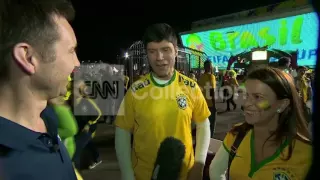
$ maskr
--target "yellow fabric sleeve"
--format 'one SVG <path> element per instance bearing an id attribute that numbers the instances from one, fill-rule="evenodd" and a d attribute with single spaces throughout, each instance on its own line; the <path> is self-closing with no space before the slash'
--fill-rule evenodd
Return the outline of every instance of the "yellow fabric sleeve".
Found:
<path id="1" fill-rule="evenodd" d="M 210 115 L 211 114 L 205 99 L 201 90 L 198 85 L 195 87 L 194 94 L 194 105 L 192 115 L 192 119 L 196 122 L 202 122 L 207 119 Z"/>
<path id="2" fill-rule="evenodd" d="M 129 90 L 126 94 L 121 104 L 119 109 L 118 114 L 115 121 L 115 126 L 120 127 L 118 128 L 124 129 L 128 131 L 132 132 L 134 125 L 134 100 L 133 93 L 131 89 L 129 89 Z"/>
<path id="3" fill-rule="evenodd" d="M 211 75 L 211 84 L 214 89 L 216 88 L 216 79 L 214 75 Z"/>

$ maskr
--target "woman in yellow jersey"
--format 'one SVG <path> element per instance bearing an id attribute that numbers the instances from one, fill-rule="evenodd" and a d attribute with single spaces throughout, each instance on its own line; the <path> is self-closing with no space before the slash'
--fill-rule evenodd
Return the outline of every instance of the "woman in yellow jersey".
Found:
<path id="1" fill-rule="evenodd" d="M 226 135 L 223 144 L 218 151 L 210 166 L 210 179 L 213 180 L 221 179 L 227 173 L 228 178 L 234 180 L 247 180 L 251 179 L 258 180 L 278 180 L 282 179 L 289 180 L 301 180 L 305 178 L 311 164 L 312 158 L 312 147 L 310 141 L 310 135 L 303 114 L 299 96 L 295 88 L 293 80 L 290 76 L 278 69 L 268 67 L 253 71 L 249 74 L 245 84 L 247 95 L 244 105 L 245 121 L 243 124 L 237 125 Z M 238 138 L 242 135 L 243 138 Z"/>

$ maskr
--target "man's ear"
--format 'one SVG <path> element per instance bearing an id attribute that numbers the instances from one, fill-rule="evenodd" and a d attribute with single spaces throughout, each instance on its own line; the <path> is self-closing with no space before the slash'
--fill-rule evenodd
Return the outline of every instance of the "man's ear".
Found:
<path id="1" fill-rule="evenodd" d="M 178 55 L 178 46 L 174 46 L 175 53 L 175 57 L 179 56 Z"/>
<path id="2" fill-rule="evenodd" d="M 29 44 L 25 43 L 19 43 L 15 45 L 13 49 L 13 54 L 14 60 L 25 72 L 29 74 L 33 74 L 35 73 L 36 59 L 36 55 L 34 50 Z"/>

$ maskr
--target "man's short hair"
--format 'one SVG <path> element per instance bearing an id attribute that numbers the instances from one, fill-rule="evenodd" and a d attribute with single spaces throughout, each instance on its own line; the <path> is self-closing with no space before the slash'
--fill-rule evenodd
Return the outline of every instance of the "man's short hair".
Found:
<path id="1" fill-rule="evenodd" d="M 278 65 L 279 67 L 283 67 L 287 65 L 287 64 L 291 62 L 291 59 L 287 57 L 281 57 L 278 61 Z"/>
<path id="2" fill-rule="evenodd" d="M 209 60 L 207 60 L 204 62 L 204 66 L 207 66 L 212 64 L 213 63 Z"/>
<path id="3" fill-rule="evenodd" d="M 16 44 L 24 42 L 28 44 L 34 48 L 41 59 L 49 60 L 51 54 L 54 61 L 55 52 L 53 51 L 54 43 L 60 38 L 54 18 L 55 15 L 66 18 L 68 21 L 72 21 L 75 15 L 75 13 L 72 4 L 67 0 L 0 0 L 0 77 L 2 78 L 8 74 L 8 67 L 10 60 L 12 60 L 13 49 Z"/>
<path id="4" fill-rule="evenodd" d="M 206 68 L 212 66 L 213 66 L 213 65 L 212 61 L 208 60 L 207 59 L 204 63 L 204 68 Z"/>
<path id="5" fill-rule="evenodd" d="M 145 32 L 143 38 L 143 42 L 146 49 L 148 43 L 153 42 L 160 42 L 164 40 L 165 40 L 172 43 L 176 47 L 178 42 L 176 34 L 174 30 L 170 25 L 163 23 L 157 23 L 159 24 L 154 24 L 148 27 Z"/>

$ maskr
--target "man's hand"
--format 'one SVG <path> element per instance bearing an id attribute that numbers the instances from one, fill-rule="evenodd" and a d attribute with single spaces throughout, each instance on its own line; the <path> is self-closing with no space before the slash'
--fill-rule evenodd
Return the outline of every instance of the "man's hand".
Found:
<path id="1" fill-rule="evenodd" d="M 189 171 L 188 176 L 188 180 L 202 180 L 203 176 L 204 164 L 199 163 L 195 162 L 195 163 L 191 170 Z"/>

